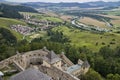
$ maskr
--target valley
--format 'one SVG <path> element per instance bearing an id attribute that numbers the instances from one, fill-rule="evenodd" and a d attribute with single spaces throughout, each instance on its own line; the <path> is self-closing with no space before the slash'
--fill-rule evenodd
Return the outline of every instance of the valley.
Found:
<path id="1" fill-rule="evenodd" d="M 119 64 L 120 58 L 120 6 L 119 2 L 107 2 L 97 1 L 97 2 L 75 3 L 52 3 L 36 2 L 16 3 L 12 3 L 6 4 L 6 2 L 2 3 L 0 3 L 0 57 L 0 61 L 5 60 L 8 58 L 14 57 L 14 55 L 25 55 L 26 52 L 31 51 L 39 50 L 39 49 L 44 51 L 44 50 L 48 49 L 48 53 L 55 54 L 53 55 L 57 54 L 60 58 L 61 53 L 69 59 L 66 60 L 70 60 L 73 64 L 77 64 L 78 60 L 81 59 L 81 61 L 87 62 L 86 65 L 90 64 L 89 67 L 90 67 L 87 73 L 77 76 L 80 80 L 120 80 L 120 62 Z M 10 77 L 19 72 L 20 71 L 16 69 L 13 64 L 11 64 L 2 69 L 0 69 L 4 74 L 5 72 L 4 80 L 9 80 Z M 62 65 L 62 69 L 63 67 L 65 71 L 67 66 L 68 69 L 72 69 L 72 67 L 65 65 Z M 25 66 L 26 68 L 32 66 L 33 68 L 33 63 L 28 63 L 30 64 L 29 66 Z M 36 54 L 32 55 L 29 55 L 29 59 L 37 55 Z M 39 62 L 42 59 L 36 58 L 33 62 L 38 60 Z M 40 54 L 37 56 L 45 56 Z M 64 64 L 67 62 L 63 62 Z M 56 67 L 60 67 L 59 65 Z M 40 62 L 37 63 L 40 64 Z M 55 80 L 57 79 L 52 79 Z"/>

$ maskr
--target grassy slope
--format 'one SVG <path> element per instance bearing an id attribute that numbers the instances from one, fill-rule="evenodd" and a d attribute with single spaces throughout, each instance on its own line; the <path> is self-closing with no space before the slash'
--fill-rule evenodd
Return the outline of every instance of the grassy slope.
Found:
<path id="1" fill-rule="evenodd" d="M 57 31 L 61 31 L 65 34 L 64 35 L 68 36 L 68 37 L 71 41 L 71 43 L 69 44 L 74 45 L 77 47 L 86 46 L 92 50 L 97 51 L 101 48 L 101 47 L 107 45 L 105 46 L 109 45 L 111 46 L 110 47 L 113 48 L 114 48 L 118 45 L 120 45 L 120 35 L 111 33 L 99 34 L 93 33 L 86 31 L 81 31 L 77 29 L 73 28 L 74 29 L 70 28 L 69 28 L 65 26 L 60 26 L 62 27 L 58 27 L 51 29 L 54 31 L 59 30 Z M 110 45 L 110 43 L 114 38 L 115 40 L 115 44 L 112 44 Z M 105 44 L 106 45 L 102 45 L 103 41 Z M 98 44 L 96 47 L 96 43 L 98 42 Z"/>
<path id="2" fill-rule="evenodd" d="M 12 30 L 11 30 L 9 26 L 15 24 L 20 24 L 25 25 L 27 24 L 23 22 L 15 19 L 5 18 L 0 18 L 0 27 L 5 28 L 9 30 L 16 36 L 18 40 L 22 39 L 22 35 L 21 35 L 18 33 Z"/>

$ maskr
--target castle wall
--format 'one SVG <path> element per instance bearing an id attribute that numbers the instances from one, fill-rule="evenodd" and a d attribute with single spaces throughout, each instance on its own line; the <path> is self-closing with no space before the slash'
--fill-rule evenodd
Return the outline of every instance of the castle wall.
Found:
<path id="1" fill-rule="evenodd" d="M 62 71 L 62 70 L 55 68 L 57 67 L 51 66 L 50 68 L 48 67 L 43 66 L 39 66 L 39 70 L 44 73 L 47 74 L 53 78 L 53 80 L 81 80 L 77 78 L 76 77 L 71 75 L 67 73 Z"/>
<path id="2" fill-rule="evenodd" d="M 19 69 L 18 70 L 22 71 L 29 67 L 31 64 L 31 63 L 38 62 L 41 60 L 42 60 L 44 61 L 40 61 L 43 62 L 42 66 L 39 66 L 39 70 L 44 73 L 52 77 L 53 79 L 54 80 L 80 80 L 74 76 L 78 76 L 82 73 L 86 73 L 89 69 L 89 67 L 87 68 L 86 66 L 85 69 L 81 68 L 81 69 L 75 71 L 71 74 L 68 73 L 63 71 L 61 67 L 62 64 L 63 66 L 63 60 L 64 62 L 64 63 L 68 65 L 69 66 L 74 65 L 63 53 L 62 56 L 62 61 L 59 61 L 53 64 L 52 65 L 52 66 L 48 63 L 42 59 L 45 57 L 43 56 L 45 56 L 49 53 L 42 50 L 35 50 L 37 51 L 32 51 L 22 54 L 24 55 L 18 54 L 16 55 L 4 60 L 0 62 L 0 69 L 4 68 L 5 66 L 9 66 L 8 65 L 13 63 L 16 64 L 17 67 L 15 67 Z"/>
<path id="3" fill-rule="evenodd" d="M 73 66 L 71 65 L 75 65 L 63 54 L 61 54 L 59 55 L 63 62 L 67 64 L 68 67 Z"/>
<path id="4" fill-rule="evenodd" d="M 0 62 L 0 69 L 1 69 L 7 66 L 13 62 L 15 60 L 17 60 L 17 55 L 13 56 Z"/>
<path id="5" fill-rule="evenodd" d="M 39 59 L 48 54 L 46 53 L 41 50 L 36 50 L 36 53 L 33 52 L 33 54 L 31 50 L 31 52 L 28 52 L 22 55 L 20 54 L 15 55 L 11 57 L 0 62 L 0 69 L 1 69 L 9 65 L 10 64 L 15 63 L 17 65 L 18 63 L 20 67 L 21 66 L 24 70 L 25 69 L 29 66 L 30 62 L 30 59 L 35 58 L 39 58 Z"/>

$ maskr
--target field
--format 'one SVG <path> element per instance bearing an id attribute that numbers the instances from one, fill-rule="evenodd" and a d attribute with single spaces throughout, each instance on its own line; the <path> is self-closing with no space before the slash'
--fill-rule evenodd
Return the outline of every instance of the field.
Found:
<path id="1" fill-rule="evenodd" d="M 44 12 L 45 14 L 53 17 L 58 17 L 58 15 L 56 13 L 48 11 Z"/>
<path id="2" fill-rule="evenodd" d="M 26 38 L 31 41 L 32 39 L 42 37 L 46 37 L 47 36 L 47 32 L 45 31 L 40 31 L 31 35 L 28 36 L 30 37 Z"/>
<path id="3" fill-rule="evenodd" d="M 36 18 L 40 20 L 46 20 L 54 22 L 63 22 L 60 18 L 54 17 L 43 15 L 35 15 L 37 16 L 33 16 L 33 18 Z"/>
<path id="4" fill-rule="evenodd" d="M 57 17 L 53 16 L 53 14 L 52 13 L 48 14 L 44 14 L 34 13 L 22 12 L 19 13 L 24 14 L 31 15 L 33 19 L 34 18 L 41 20 L 46 20 L 54 22 L 63 22 L 63 20 Z"/>
<path id="5" fill-rule="evenodd" d="M 102 28 L 107 27 L 105 23 L 101 21 L 99 21 L 95 19 L 89 17 L 85 17 L 81 19 L 78 21 L 87 25 L 92 25 L 97 26 Z"/>
<path id="6" fill-rule="evenodd" d="M 70 22 L 72 18 L 72 16 L 66 15 L 61 15 L 60 17 L 62 20 Z"/>
<path id="7" fill-rule="evenodd" d="M 9 30 L 16 36 L 18 40 L 21 40 L 22 39 L 22 35 L 10 29 L 9 26 L 14 24 L 18 24 L 27 25 L 27 24 L 19 20 L 7 18 L 0 18 L 0 28 L 5 28 Z"/>
<path id="8" fill-rule="evenodd" d="M 73 28 L 69 28 L 65 26 L 60 26 L 62 27 L 58 27 L 51 29 L 54 31 L 62 31 L 64 34 L 65 35 L 69 38 L 71 42 L 69 43 L 72 45 L 76 47 L 80 47 L 85 46 L 94 51 L 98 51 L 102 46 L 111 46 L 109 47 L 114 48 L 119 45 L 120 45 L 120 35 L 119 34 L 109 33 L 100 34 L 88 32 L 89 31 L 81 31 L 77 29 Z"/>
<path id="9" fill-rule="evenodd" d="M 120 29 L 120 19 L 118 20 L 112 20 L 111 22 L 115 27 L 119 27 Z"/>
<path id="10" fill-rule="evenodd" d="M 103 16 L 112 18 L 111 23 L 112 23 L 114 27 L 120 27 L 120 16 L 110 15 L 100 15 Z"/>

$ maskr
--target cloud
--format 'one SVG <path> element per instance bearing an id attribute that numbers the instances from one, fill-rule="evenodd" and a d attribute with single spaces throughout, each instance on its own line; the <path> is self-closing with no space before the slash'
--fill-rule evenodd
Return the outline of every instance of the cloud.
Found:
<path id="1" fill-rule="evenodd" d="M 98 1 L 107 1 L 105 2 L 114 1 L 112 0 L 8 0 L 6 1 L 19 2 L 85 2 Z M 120 0 L 113 0 L 116 1 L 120 1 Z"/>

